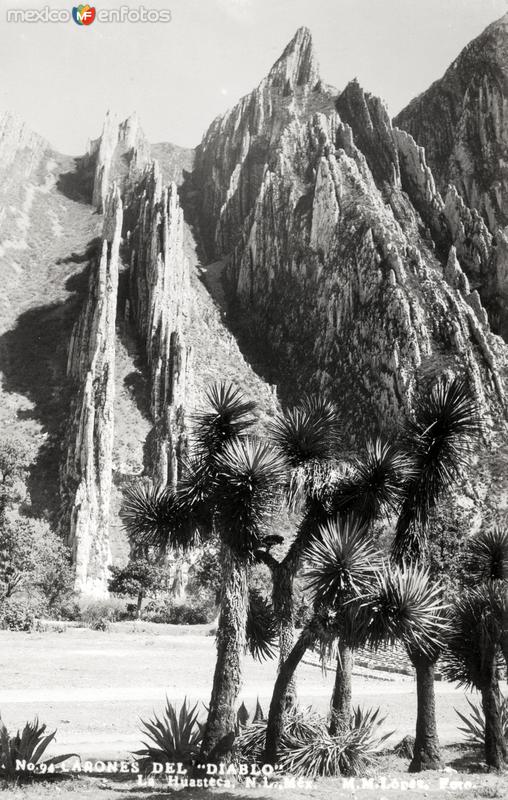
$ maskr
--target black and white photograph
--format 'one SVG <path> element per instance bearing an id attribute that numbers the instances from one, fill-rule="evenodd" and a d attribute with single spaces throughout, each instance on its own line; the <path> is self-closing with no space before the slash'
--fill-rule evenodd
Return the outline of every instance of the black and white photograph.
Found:
<path id="1" fill-rule="evenodd" d="M 453 800 L 508 799 L 508 0 L 96 0 L 0 0 L 0 791 L 7 800 L 209 800 Z"/>

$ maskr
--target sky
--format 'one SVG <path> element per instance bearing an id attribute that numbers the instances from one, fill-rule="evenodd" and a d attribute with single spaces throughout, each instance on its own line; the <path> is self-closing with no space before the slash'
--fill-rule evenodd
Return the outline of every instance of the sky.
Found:
<path id="1" fill-rule="evenodd" d="M 300 25 L 311 29 L 323 80 L 340 89 L 356 76 L 364 88 L 384 99 L 392 116 L 441 75 L 464 47 L 491 22 L 508 12 L 508 0 L 138 0 L 96 0 L 96 9 L 128 7 L 171 10 L 171 23 L 102 23 L 97 20 L 87 27 L 69 23 L 6 23 L 7 9 L 71 9 L 73 3 L 65 0 L 0 0 L 0 110 L 16 113 L 61 152 L 76 155 L 83 153 L 88 139 L 99 135 L 108 108 L 124 118 L 136 110 L 150 142 L 169 141 L 185 146 L 196 146 L 210 122 L 260 82 Z"/>

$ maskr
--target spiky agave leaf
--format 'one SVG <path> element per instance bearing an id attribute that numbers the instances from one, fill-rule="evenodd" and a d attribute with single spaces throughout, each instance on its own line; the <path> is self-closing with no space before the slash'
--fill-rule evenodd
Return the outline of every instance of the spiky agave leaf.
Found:
<path id="1" fill-rule="evenodd" d="M 253 415 L 256 405 L 253 401 L 248 400 L 240 389 L 230 382 L 223 381 L 211 385 L 206 392 L 207 409 L 195 414 L 193 420 L 193 436 L 196 449 L 198 453 L 207 457 L 213 457 L 221 451 L 225 444 L 234 438 L 242 435 L 256 422 Z"/>
<path id="2" fill-rule="evenodd" d="M 16 734 L 10 735 L 3 721 L 0 718 L 0 777 L 12 782 L 17 781 L 25 777 L 33 777 L 34 771 L 30 771 L 24 776 L 19 770 L 17 762 L 22 761 L 40 767 L 47 767 L 59 764 L 78 754 L 72 753 L 52 757 L 43 761 L 41 760 L 48 747 L 55 738 L 56 731 L 46 734 L 46 724 L 40 724 L 37 716 L 33 722 L 27 722 L 20 733 L 19 729 Z"/>
<path id="3" fill-rule="evenodd" d="M 428 394 L 421 394 L 414 405 L 414 417 L 406 422 L 404 436 L 406 449 L 415 459 L 416 473 L 408 486 L 406 495 L 397 524 L 392 556 L 399 564 L 405 557 L 419 557 L 430 514 L 444 493 L 456 482 L 470 462 L 472 444 L 480 439 L 482 430 L 477 402 L 473 391 L 464 379 L 441 377 Z"/>
<path id="4" fill-rule="evenodd" d="M 335 513 L 354 513 L 368 525 L 383 513 L 394 512 L 399 508 L 405 494 L 407 484 L 415 475 L 414 462 L 410 455 L 393 445 L 378 438 L 368 442 L 364 456 L 353 461 L 351 472 L 343 481 L 338 483 L 331 500 Z"/>
<path id="5" fill-rule="evenodd" d="M 305 573 L 308 588 L 314 599 L 325 606 L 335 609 L 352 597 L 361 596 L 372 582 L 376 569 L 375 564 L 379 556 L 379 552 L 367 533 L 367 529 L 358 518 L 352 516 L 345 519 L 336 518 L 321 526 L 317 536 L 305 552 L 307 566 Z"/>
<path id="6" fill-rule="evenodd" d="M 250 653 L 256 660 L 261 661 L 274 658 L 276 654 L 276 648 L 278 636 L 278 624 L 271 603 L 264 598 L 258 590 L 250 589 L 246 631 L 247 647 Z"/>
<path id="7" fill-rule="evenodd" d="M 469 698 L 465 698 L 470 708 L 470 712 L 469 716 L 464 715 L 456 709 L 454 709 L 460 720 L 464 723 L 464 727 L 459 727 L 458 729 L 472 745 L 484 746 L 485 740 L 485 718 L 482 706 L 472 702 Z M 501 697 L 499 709 L 501 726 L 505 739 L 508 739 L 508 697 Z"/>
<path id="8" fill-rule="evenodd" d="M 432 580 L 429 571 L 416 564 L 404 564 L 400 567 L 385 566 L 377 572 L 373 587 L 362 604 L 361 625 L 365 631 L 366 638 L 375 648 L 383 643 L 393 644 L 401 640 L 409 652 L 417 651 L 433 656 L 437 655 L 447 633 L 447 622 L 445 616 L 447 606 L 442 597 L 442 587 L 439 582 Z"/>
<path id="9" fill-rule="evenodd" d="M 179 711 L 166 697 L 166 706 L 161 717 L 156 714 L 148 721 L 141 720 L 141 734 L 149 741 L 142 741 L 143 748 L 133 753 L 137 758 L 141 771 L 145 774 L 153 770 L 153 764 L 175 762 L 189 763 L 193 757 L 198 755 L 202 737 L 202 732 L 198 720 L 197 702 L 192 708 L 185 697 Z"/>
<path id="10" fill-rule="evenodd" d="M 468 547 L 468 570 L 472 578 L 479 581 L 488 580 L 508 580 L 508 528 L 495 525 L 491 528 L 480 532 L 469 540 Z"/>
<path id="11" fill-rule="evenodd" d="M 194 544 L 197 531 L 189 508 L 171 487 L 154 486 L 145 481 L 139 481 L 124 488 L 121 516 L 124 525 L 135 548 L 153 548 L 162 552 L 172 548 L 186 549 Z"/>
<path id="12" fill-rule="evenodd" d="M 456 599 L 450 611 L 450 631 L 447 637 L 447 647 L 442 658 L 442 669 L 448 679 L 466 687 L 479 689 L 489 681 L 493 662 L 498 660 L 502 633 L 502 621 L 499 616 L 499 606 L 500 594 L 496 586 L 485 584 L 463 592 Z"/>
<path id="13" fill-rule="evenodd" d="M 215 458 L 214 498 L 216 521 L 222 540 L 240 557 L 252 558 L 255 551 L 261 547 L 266 533 L 265 527 L 270 515 L 275 509 L 280 498 L 281 490 L 287 475 L 287 466 L 280 454 L 267 443 L 247 437 L 230 440 L 224 447 L 221 453 Z"/>

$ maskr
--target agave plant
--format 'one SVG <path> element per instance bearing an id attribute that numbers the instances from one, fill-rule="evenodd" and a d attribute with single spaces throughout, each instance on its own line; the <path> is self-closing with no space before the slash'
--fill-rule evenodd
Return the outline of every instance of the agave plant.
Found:
<path id="1" fill-rule="evenodd" d="M 199 753 L 202 737 L 202 731 L 198 720 L 197 703 L 192 708 L 185 697 L 179 711 L 166 699 L 166 706 L 161 719 L 156 714 L 148 721 L 141 721 L 142 735 L 149 740 L 143 742 L 143 749 L 134 752 L 141 771 L 145 774 L 153 771 L 153 763 L 181 762 L 188 765 Z"/>
<path id="2" fill-rule="evenodd" d="M 468 716 L 454 709 L 464 726 L 457 728 L 465 737 L 470 744 L 477 746 L 484 746 L 485 738 L 485 716 L 481 704 L 474 703 L 468 698 L 466 698 L 470 711 Z M 500 722 L 501 728 L 505 739 L 508 740 L 508 697 L 501 697 L 499 706 Z"/>
<path id="3" fill-rule="evenodd" d="M 3 721 L 0 718 L 0 777 L 10 782 L 15 782 L 28 777 L 32 778 L 34 774 L 47 774 L 55 766 L 76 755 L 72 753 L 56 756 L 43 760 L 41 760 L 48 747 L 55 738 L 56 731 L 46 734 L 46 724 L 40 724 L 36 717 L 33 723 L 27 722 L 22 731 L 18 731 L 15 735 L 10 735 Z M 37 769 L 23 772 L 18 769 L 19 762 L 33 765 Z"/>

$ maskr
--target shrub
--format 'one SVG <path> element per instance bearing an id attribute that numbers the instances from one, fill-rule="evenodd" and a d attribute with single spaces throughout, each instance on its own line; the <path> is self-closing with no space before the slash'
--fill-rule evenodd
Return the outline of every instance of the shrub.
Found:
<path id="1" fill-rule="evenodd" d="M 187 703 L 187 698 L 185 698 L 179 711 L 166 698 L 166 707 L 161 719 L 155 713 L 153 718 L 147 722 L 142 720 L 142 735 L 148 738 L 148 743 L 144 741 L 142 750 L 134 752 L 142 772 L 147 773 L 153 770 L 153 763 L 181 762 L 187 764 L 198 755 L 202 738 L 202 730 L 198 721 L 197 704 L 191 708 Z"/>
<path id="2" fill-rule="evenodd" d="M 142 619 L 149 622 L 172 624 L 206 624 L 212 621 L 217 613 L 214 597 L 204 591 L 200 594 L 188 600 L 176 601 L 169 595 L 160 595 L 147 603 L 142 612 Z"/>
<path id="3" fill-rule="evenodd" d="M 25 779 L 32 779 L 34 771 L 21 772 L 16 767 L 16 761 L 25 761 L 30 764 L 38 765 L 35 774 L 47 774 L 51 771 L 51 767 L 63 762 L 76 754 L 65 754 L 40 761 L 50 743 L 54 740 L 56 731 L 50 734 L 45 734 L 46 725 L 40 725 L 37 717 L 33 723 L 26 723 L 21 734 L 19 730 L 15 735 L 10 735 L 4 723 L 0 719 L 0 777 L 9 782 L 15 782 Z"/>
<path id="4" fill-rule="evenodd" d="M 128 608 L 133 616 L 140 616 L 144 598 L 148 595 L 152 594 L 160 587 L 163 582 L 167 569 L 148 558 L 140 556 L 136 558 L 131 558 L 125 567 L 109 567 L 112 576 L 109 582 L 109 588 L 113 593 L 130 597 L 136 597 L 136 604 L 129 604 Z"/>
<path id="5" fill-rule="evenodd" d="M 30 632 L 37 628 L 38 619 L 45 615 L 46 607 L 43 601 L 27 597 L 20 597 L 16 596 L 5 599 L 0 604 L 0 628 L 6 630 L 26 632 Z"/>
<path id="6" fill-rule="evenodd" d="M 331 736 L 325 719 L 313 712 L 311 708 L 305 709 L 294 708 L 287 712 L 280 744 L 278 762 L 283 770 L 297 777 L 328 777 L 340 775 L 356 775 L 375 762 L 382 744 L 392 733 L 380 735 L 379 730 L 385 719 L 379 717 L 379 709 L 364 709 L 357 707 L 353 712 L 351 719 L 351 728 L 345 736 Z M 254 762 L 262 762 L 266 733 L 266 720 L 258 720 L 242 731 L 238 743 L 239 748 L 243 757 Z"/>
<path id="7" fill-rule="evenodd" d="M 46 597 L 48 608 L 55 604 L 66 594 L 72 591 L 72 576 L 70 565 L 69 552 L 60 538 L 50 528 L 44 520 L 23 517 L 14 512 L 5 516 L 0 527 L 0 595 L 7 597 L 23 592 Z"/>
<path id="8" fill-rule="evenodd" d="M 456 709 L 455 710 L 460 719 L 464 723 L 464 727 L 458 727 L 459 731 L 463 734 L 470 744 L 484 746 L 485 740 L 485 716 L 481 704 L 473 703 L 468 697 L 466 699 L 470 708 L 469 716 L 466 716 Z M 502 697 L 500 704 L 500 719 L 503 732 L 504 738 L 508 740 L 508 697 Z"/>
<path id="9" fill-rule="evenodd" d="M 106 600 L 85 601 L 80 607 L 80 621 L 93 630 L 108 630 L 112 623 L 120 620 L 124 615 L 124 603 L 117 599 L 111 598 Z"/>

